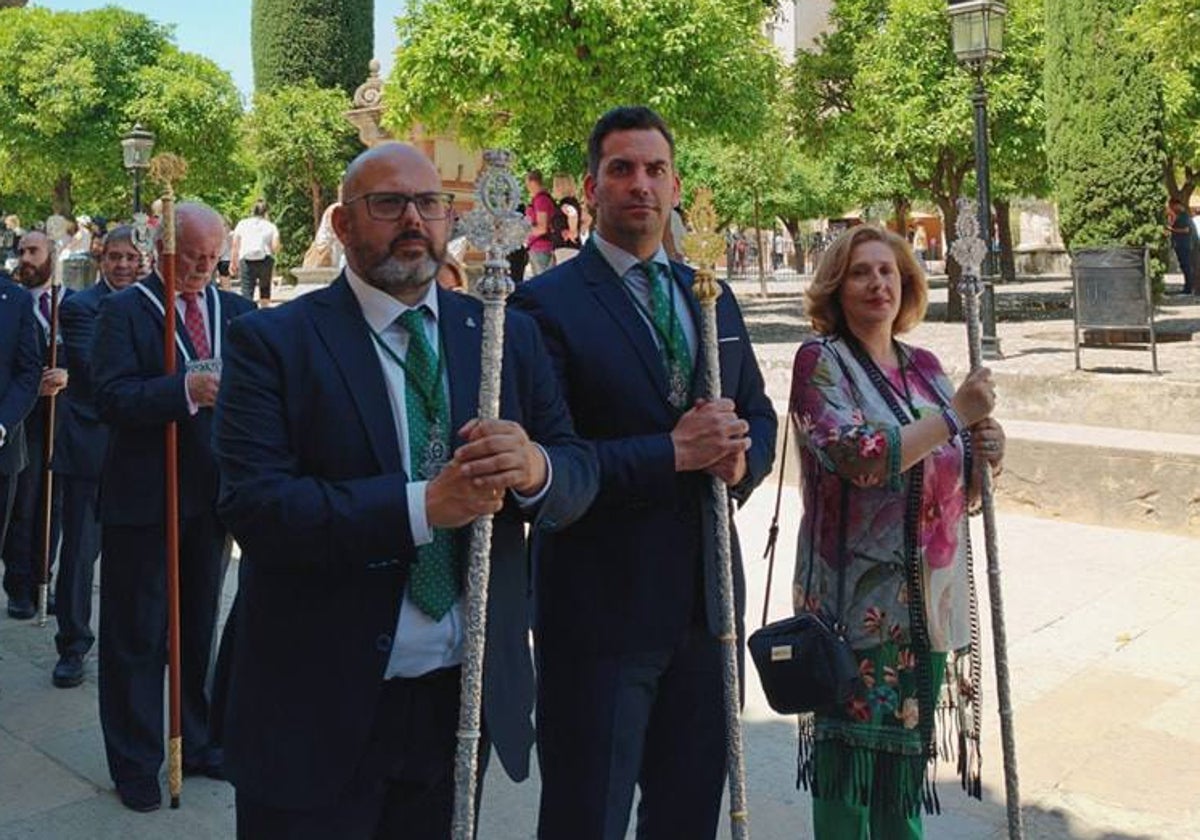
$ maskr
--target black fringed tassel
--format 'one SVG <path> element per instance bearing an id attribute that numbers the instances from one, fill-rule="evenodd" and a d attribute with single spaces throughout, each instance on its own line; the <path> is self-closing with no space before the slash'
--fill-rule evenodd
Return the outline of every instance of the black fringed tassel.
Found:
<path id="1" fill-rule="evenodd" d="M 815 765 L 815 725 L 811 713 L 798 716 L 798 747 L 796 789 L 809 790 L 813 784 Z"/>

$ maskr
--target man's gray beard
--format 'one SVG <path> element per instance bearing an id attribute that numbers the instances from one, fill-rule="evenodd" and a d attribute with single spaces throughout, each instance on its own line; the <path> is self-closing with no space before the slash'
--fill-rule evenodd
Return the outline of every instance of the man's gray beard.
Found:
<path id="1" fill-rule="evenodd" d="M 443 264 L 429 254 L 416 261 L 403 262 L 392 256 L 375 266 L 368 274 L 366 278 L 371 285 L 389 294 L 422 287 L 434 279 Z"/>

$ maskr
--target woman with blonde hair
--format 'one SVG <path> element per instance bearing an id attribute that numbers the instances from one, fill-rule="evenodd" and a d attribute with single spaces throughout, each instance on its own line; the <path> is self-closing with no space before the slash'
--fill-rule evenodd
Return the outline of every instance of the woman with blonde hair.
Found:
<path id="1" fill-rule="evenodd" d="M 957 742 L 964 784 L 978 796 L 978 730 L 976 694 L 980 686 L 977 621 L 966 513 L 978 502 L 982 469 L 998 470 L 1004 455 L 1004 433 L 992 416 L 994 390 L 989 370 L 976 371 L 955 390 L 934 353 L 896 339 L 922 322 L 928 298 L 926 277 L 907 243 L 893 233 L 864 224 L 842 233 L 825 253 L 807 295 L 807 310 L 819 338 L 804 343 L 795 357 L 790 412 L 800 447 L 803 511 L 794 581 L 795 609 L 820 611 L 837 624 L 859 662 L 859 684 L 849 702 L 801 719 L 800 778 L 812 789 L 815 838 L 922 838 L 921 808 L 936 810 L 933 770 L 937 743 Z M 935 732 L 935 710 L 941 727 L 954 725 L 959 733 Z"/>

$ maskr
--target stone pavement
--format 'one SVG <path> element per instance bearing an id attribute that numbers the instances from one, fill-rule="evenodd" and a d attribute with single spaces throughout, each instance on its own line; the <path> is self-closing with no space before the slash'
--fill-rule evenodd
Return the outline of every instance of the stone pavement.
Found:
<path id="1" fill-rule="evenodd" d="M 1200 616 L 1192 602 L 1200 588 L 1200 541 L 1169 535 L 1143 533 L 1004 515 L 999 521 L 1023 800 L 1030 840 L 1183 840 L 1200 835 L 1200 662 L 1186 654 L 1186 641 L 1200 636 Z M 72 691 L 52 688 L 49 677 L 54 662 L 53 629 L 0 617 L 0 840 L 200 839 L 233 837 L 233 795 L 229 785 L 204 779 L 187 779 L 181 808 L 140 816 L 121 807 L 108 780 L 97 719 L 94 653 L 85 685 Z M 794 723 L 769 711 L 751 675 L 745 716 L 752 836 L 769 840 L 810 837 L 808 795 L 794 788 Z M 964 799 L 947 767 L 941 784 L 944 815 L 927 820 L 929 838 L 1000 840 L 1005 837 L 1002 776 L 993 677 L 985 681 L 985 800 Z M 533 837 L 538 781 L 515 785 L 493 767 L 485 786 L 480 840 L 522 840 Z M 748 626 L 757 624 L 767 566 L 761 558 L 774 492 L 764 486 L 737 517 L 746 552 L 749 590 Z M 785 507 L 771 616 L 786 615 L 797 521 L 795 489 L 785 489 Z M 985 620 L 984 662 L 992 658 Z M 985 586 L 981 558 L 977 578 Z"/>

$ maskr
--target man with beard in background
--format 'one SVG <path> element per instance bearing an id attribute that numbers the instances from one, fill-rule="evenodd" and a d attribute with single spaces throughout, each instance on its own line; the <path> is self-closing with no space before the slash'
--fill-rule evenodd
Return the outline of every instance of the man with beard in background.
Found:
<path id="1" fill-rule="evenodd" d="M 45 451 L 49 398 L 58 394 L 67 385 L 68 375 L 61 352 L 58 359 L 59 367 L 42 369 L 38 401 L 24 422 L 28 463 L 17 479 L 12 518 L 3 549 L 6 566 L 4 585 L 9 597 L 8 613 L 12 618 L 31 619 L 36 613 L 34 594 L 40 580 L 43 534 L 40 526 L 46 488 Z M 51 281 L 55 263 L 54 244 L 44 232 L 34 231 L 24 235 L 18 246 L 18 264 L 15 272 L 16 278 L 31 294 L 37 328 L 38 350 L 43 361 L 48 358 L 53 306 Z M 53 569 L 60 537 L 61 487 L 52 483 L 50 564 Z M 61 429 L 61 413 L 55 413 L 55 430 Z M 47 611 L 54 613 L 52 597 Z M 68 289 L 60 302 L 71 294 Z"/>

